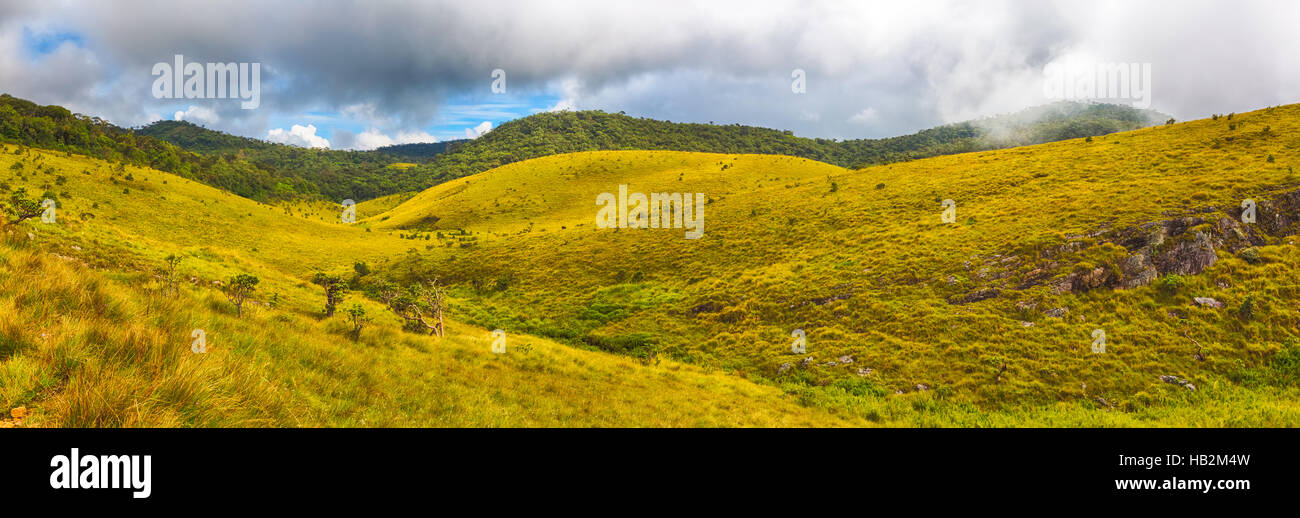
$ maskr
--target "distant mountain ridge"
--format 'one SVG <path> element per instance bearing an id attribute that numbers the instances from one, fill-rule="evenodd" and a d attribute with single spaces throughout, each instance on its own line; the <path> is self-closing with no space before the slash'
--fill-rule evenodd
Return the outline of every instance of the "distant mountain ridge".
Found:
<path id="1" fill-rule="evenodd" d="M 0 140 L 77 153 L 154 168 L 191 178 L 257 201 L 303 198 L 360 201 L 397 193 L 419 191 L 446 181 L 527 159 L 572 152 L 606 150 L 663 150 L 745 154 L 777 154 L 806 158 L 850 168 L 949 154 L 986 150 L 1108 134 L 1157 124 L 1168 117 L 1157 112 L 1110 104 L 1055 103 L 1000 116 L 936 127 L 909 135 L 879 139 L 838 140 L 795 137 L 791 132 L 751 126 L 680 123 L 595 111 L 544 112 L 508 122 L 477 139 L 391 146 L 371 151 L 350 151 L 309 149 L 227 134 L 182 121 L 159 121 L 135 130 L 121 128 L 97 118 L 74 114 L 59 106 L 42 106 L 4 94 L 0 96 Z M 416 163 L 413 167 L 392 168 L 395 162 Z"/>

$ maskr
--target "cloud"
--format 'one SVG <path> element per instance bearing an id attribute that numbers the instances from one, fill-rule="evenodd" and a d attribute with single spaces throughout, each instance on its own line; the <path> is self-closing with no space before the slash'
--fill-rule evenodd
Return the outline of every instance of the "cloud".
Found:
<path id="1" fill-rule="evenodd" d="M 382 147 L 400 144 L 421 143 L 433 143 L 438 141 L 435 136 L 426 132 L 398 132 L 394 138 L 389 136 L 372 127 L 359 134 L 354 134 L 350 132 L 340 131 L 335 131 L 335 141 L 339 149 L 370 150 Z"/>
<path id="2" fill-rule="evenodd" d="M 174 120 L 181 121 L 181 120 L 202 122 L 208 124 L 214 124 L 220 122 L 220 115 L 215 111 L 209 108 L 191 105 L 187 110 L 174 112 Z"/>
<path id="3" fill-rule="evenodd" d="M 317 127 L 311 124 L 304 126 L 295 124 L 287 131 L 278 128 L 270 130 L 266 136 L 266 140 L 271 142 L 311 148 L 330 148 L 330 142 L 326 139 L 316 135 Z"/>
<path id="4" fill-rule="evenodd" d="M 978 3 L 918 0 L 904 4 L 824 0 L 752 2 L 734 0 L 673 4 L 579 0 L 561 3 L 387 1 L 331 4 L 329 9 L 302 9 L 303 3 L 228 0 L 219 7 L 199 9 L 170 0 L 126 0 L 118 2 L 0 3 L 0 90 L 131 125 L 178 108 L 150 97 L 150 66 L 180 53 L 191 61 L 262 62 L 262 108 L 239 111 L 237 101 L 205 105 L 220 115 L 219 129 L 250 135 L 266 135 L 268 114 L 302 121 L 308 113 L 348 114 L 385 135 L 426 130 L 449 109 L 448 100 L 559 98 L 532 109 L 601 109 L 669 120 L 753 124 L 792 130 L 799 135 L 846 138 L 900 134 L 942 123 L 1001 113 L 1049 102 L 1042 93 L 1043 66 L 1070 55 L 1095 56 L 1099 61 L 1152 63 L 1152 107 L 1183 119 L 1300 101 L 1300 67 L 1286 66 L 1300 50 L 1292 25 L 1300 16 L 1300 2 L 1169 0 L 1138 3 L 1100 0 L 1081 10 L 1075 3 L 1035 0 L 992 0 Z M 57 46 L 33 62 L 21 45 L 24 28 L 50 34 L 77 34 L 80 44 Z M 491 94 L 492 69 L 507 72 L 509 91 L 504 97 Z M 807 71 L 807 93 L 792 94 L 790 72 L 797 68 Z M 871 124 L 853 119 L 866 105 L 878 110 Z M 469 122 L 501 118 L 469 116 Z"/>
<path id="5" fill-rule="evenodd" d="M 465 128 L 466 137 L 470 139 L 475 139 L 491 131 L 492 127 L 492 123 L 488 121 L 485 121 L 472 128 Z"/>
<path id="6" fill-rule="evenodd" d="M 860 111 L 849 118 L 849 122 L 861 124 L 865 124 L 873 122 L 878 119 L 878 112 L 875 108 L 869 107 Z"/>

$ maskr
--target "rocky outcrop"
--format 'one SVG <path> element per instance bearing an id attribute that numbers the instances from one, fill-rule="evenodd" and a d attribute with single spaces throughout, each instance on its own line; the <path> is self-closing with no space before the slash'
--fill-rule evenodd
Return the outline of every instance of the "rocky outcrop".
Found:
<path id="1" fill-rule="evenodd" d="M 1116 229 L 1107 224 L 1090 233 L 1067 236 L 1069 241 L 1058 246 L 1036 251 L 1033 263 L 1020 270 L 1021 258 L 1011 256 L 974 256 L 963 265 L 972 279 L 977 279 L 983 286 L 966 287 L 966 291 L 949 297 L 948 303 L 961 305 L 999 297 L 1002 290 L 1010 288 L 1021 290 L 1046 285 L 1054 295 L 1100 289 L 1130 289 L 1150 285 L 1164 275 L 1194 275 L 1202 273 L 1217 262 L 1219 250 L 1234 253 L 1251 263 L 1261 259 L 1257 248 L 1288 235 L 1300 233 L 1300 190 L 1292 190 L 1258 202 L 1256 223 L 1242 223 L 1238 208 L 1205 207 L 1182 216 Z M 1061 272 L 1075 263 L 1075 254 L 1106 244 L 1121 246 L 1125 253 L 1115 261 L 1111 255 L 1104 265 L 1091 265 Z M 1058 318 L 1064 316 L 1063 310 L 1047 310 L 1047 316 Z M 950 276 L 948 286 L 955 286 L 954 277 Z"/>
<path id="2" fill-rule="evenodd" d="M 1084 236 L 1093 240 L 1093 244 L 1113 243 L 1122 247 L 1129 253 L 1118 261 L 1117 268 L 1095 267 L 1048 279 L 1041 268 L 1031 270 L 1023 276 L 1021 289 L 1046 283 L 1054 293 L 1078 292 L 1101 288 L 1128 289 L 1149 285 L 1163 275 L 1197 275 L 1216 264 L 1219 249 L 1236 254 L 1240 252 L 1244 258 L 1258 258 L 1258 252 L 1251 252 L 1255 247 L 1268 244 L 1270 237 L 1280 237 L 1300 231 L 1300 190 L 1286 193 L 1258 204 L 1257 224 L 1243 224 L 1239 219 L 1225 215 L 1194 215 L 1153 222 L 1113 231 L 1101 231 Z M 1044 254 L 1048 259 L 1057 259 L 1085 249 L 1090 245 L 1083 241 L 1072 241 Z M 1202 209 L 1201 214 L 1217 212 L 1217 208 Z"/>
<path id="3" fill-rule="evenodd" d="M 1207 307 L 1214 308 L 1223 308 L 1225 304 L 1213 298 L 1207 297 L 1194 297 L 1193 300 L 1196 304 Z"/>
<path id="4" fill-rule="evenodd" d="M 1180 378 L 1176 376 L 1168 375 L 1160 375 L 1160 380 L 1167 383 L 1180 386 L 1190 390 L 1195 391 L 1196 387 L 1188 380 Z"/>

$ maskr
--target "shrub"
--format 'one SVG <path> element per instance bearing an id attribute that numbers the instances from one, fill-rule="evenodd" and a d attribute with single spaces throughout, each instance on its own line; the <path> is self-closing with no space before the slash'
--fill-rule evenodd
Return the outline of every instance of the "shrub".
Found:
<path id="1" fill-rule="evenodd" d="M 1175 274 L 1170 274 L 1161 279 L 1158 284 L 1161 291 L 1171 295 L 1175 294 L 1186 284 L 1186 280 L 1183 276 Z"/>
<path id="2" fill-rule="evenodd" d="M 1237 312 L 1242 320 L 1253 320 L 1256 305 L 1255 300 L 1253 295 L 1248 295 L 1243 301 Z"/>
<path id="3" fill-rule="evenodd" d="M 1254 247 L 1250 247 L 1242 250 L 1238 254 L 1240 258 L 1251 264 L 1256 264 L 1261 261 L 1261 257 L 1258 248 Z"/>

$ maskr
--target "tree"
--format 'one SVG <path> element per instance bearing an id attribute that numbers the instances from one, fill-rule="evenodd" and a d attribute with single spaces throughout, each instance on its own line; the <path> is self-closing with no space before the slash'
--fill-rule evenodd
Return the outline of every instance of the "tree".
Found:
<path id="1" fill-rule="evenodd" d="M 166 279 L 166 287 L 168 292 L 176 293 L 176 268 L 181 258 L 173 254 L 166 256 L 165 261 L 167 266 Z"/>
<path id="2" fill-rule="evenodd" d="M 17 224 L 29 219 L 40 215 L 44 211 L 40 201 L 27 198 L 26 187 L 20 187 L 11 194 L 7 208 L 7 210 L 16 218 L 8 222 L 11 224 Z"/>
<path id="3" fill-rule="evenodd" d="M 256 288 L 256 286 L 260 281 L 257 277 L 246 274 L 238 274 L 230 279 L 228 283 L 222 288 L 228 298 L 235 306 L 237 310 L 237 316 L 242 316 L 242 307 L 244 303 Z"/>
<path id="4" fill-rule="evenodd" d="M 348 284 L 337 275 L 329 275 L 322 272 L 317 272 L 312 279 L 312 283 L 323 287 L 325 292 L 326 302 L 324 313 L 325 318 L 331 316 L 335 313 L 337 305 L 341 300 L 348 290 Z"/>
<path id="5" fill-rule="evenodd" d="M 366 314 L 364 308 L 358 303 L 354 303 L 345 310 L 345 314 L 352 326 L 352 331 L 353 341 L 358 340 L 362 329 L 364 325 L 372 321 Z"/>
<path id="6" fill-rule="evenodd" d="M 421 332 L 427 331 L 440 338 L 444 336 L 444 314 L 447 308 L 447 304 L 444 290 L 435 278 L 431 281 L 424 281 L 409 287 L 403 288 L 391 283 L 386 283 L 380 287 L 380 297 L 394 313 L 405 321 L 404 329 Z"/>

